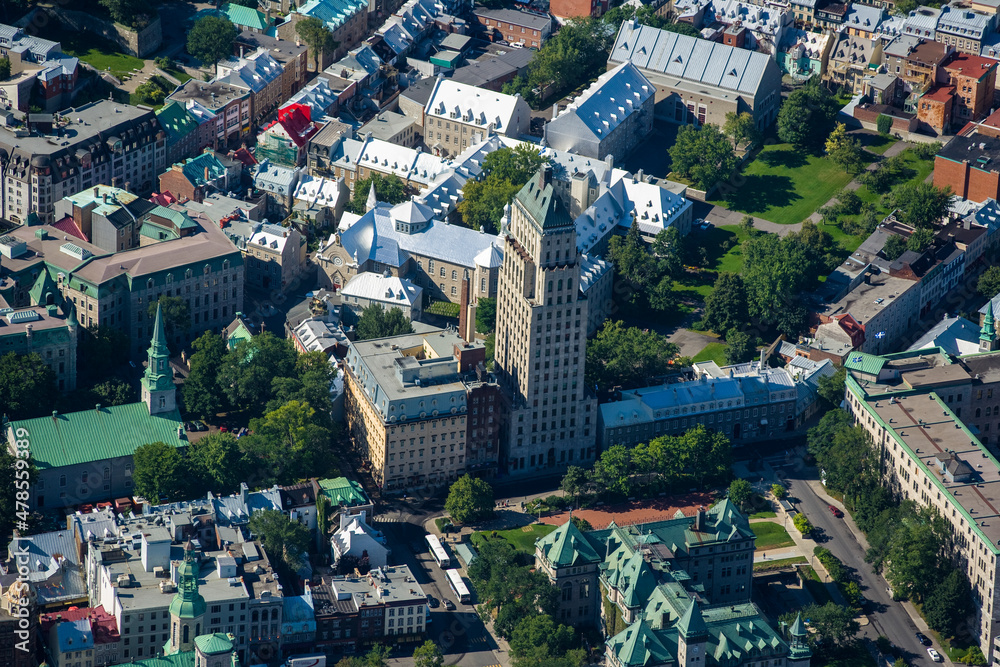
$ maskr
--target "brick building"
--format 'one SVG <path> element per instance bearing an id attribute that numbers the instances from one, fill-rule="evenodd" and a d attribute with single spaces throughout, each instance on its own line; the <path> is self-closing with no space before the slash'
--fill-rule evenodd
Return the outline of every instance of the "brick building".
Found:
<path id="1" fill-rule="evenodd" d="M 588 17 L 597 18 L 604 14 L 609 8 L 609 0 L 552 0 L 549 5 L 549 10 L 552 15 L 564 19 Z"/>
<path id="2" fill-rule="evenodd" d="M 1000 138 L 982 133 L 977 133 L 969 136 L 956 136 L 939 151 L 935 159 L 935 166 L 933 174 L 934 184 L 938 188 L 950 187 L 953 193 L 962 198 L 981 203 L 987 199 L 1000 199 Z"/>
<path id="3" fill-rule="evenodd" d="M 479 7 L 473 12 L 473 17 L 478 27 L 490 41 L 506 41 L 512 45 L 517 44 L 530 48 L 539 49 L 551 33 L 552 22 L 548 15 L 509 9 L 490 9 Z M 574 2 L 588 4 L 606 4 L 606 0 L 573 0 Z M 582 16 L 591 15 L 589 11 Z"/>

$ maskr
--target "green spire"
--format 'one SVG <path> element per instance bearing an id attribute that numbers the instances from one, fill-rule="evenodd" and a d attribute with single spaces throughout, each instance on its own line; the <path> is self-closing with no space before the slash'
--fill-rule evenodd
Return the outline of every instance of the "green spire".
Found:
<path id="1" fill-rule="evenodd" d="M 206 602 L 199 592 L 198 575 L 198 566 L 194 549 L 189 539 L 185 547 L 184 563 L 181 567 L 178 590 L 171 603 L 169 609 L 170 616 L 185 619 L 193 619 L 203 616 L 206 610 Z"/>
<path id="2" fill-rule="evenodd" d="M 169 354 L 163 321 L 161 308 L 158 303 L 153 333 L 150 346 L 148 350 L 148 364 L 142 380 L 143 385 L 150 391 L 165 391 L 173 388 L 173 382 L 169 365 Z"/>
<path id="3" fill-rule="evenodd" d="M 986 342 L 992 343 L 995 339 L 995 321 L 992 303 L 991 299 L 987 305 L 984 321 L 981 331 L 980 340 Z"/>
<path id="4" fill-rule="evenodd" d="M 793 637 L 805 637 L 807 633 L 801 618 L 801 613 L 798 613 L 794 622 L 790 629 L 790 635 Z"/>
<path id="5" fill-rule="evenodd" d="M 32 305 L 37 306 L 44 306 L 54 304 L 59 305 L 62 301 L 61 293 L 49 274 L 47 270 L 43 269 L 33 285 L 29 290 L 29 295 Z"/>
<path id="6" fill-rule="evenodd" d="M 679 635 L 687 641 L 702 639 L 707 639 L 708 634 L 708 630 L 707 626 L 695 600 L 693 600 L 677 624 L 677 628 Z"/>

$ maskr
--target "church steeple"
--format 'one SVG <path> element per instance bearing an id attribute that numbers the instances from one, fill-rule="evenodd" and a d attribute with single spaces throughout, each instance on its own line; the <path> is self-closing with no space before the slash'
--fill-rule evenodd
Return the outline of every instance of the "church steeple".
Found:
<path id="1" fill-rule="evenodd" d="M 175 387 L 169 363 L 169 353 L 163 320 L 161 307 L 158 303 L 151 343 L 148 349 L 148 364 L 141 381 L 142 389 L 142 399 L 147 404 L 150 414 L 156 414 L 174 411 L 176 407 Z"/>
<path id="2" fill-rule="evenodd" d="M 377 198 L 374 179 L 371 181 L 371 185 L 366 204 L 366 212 L 370 211 L 377 207 Z"/>
<path id="3" fill-rule="evenodd" d="M 991 299 L 987 305 L 980 337 L 980 351 L 984 352 L 988 351 L 992 351 L 996 349 L 996 341 L 995 318 Z"/>
<path id="4" fill-rule="evenodd" d="M 171 619 L 171 630 L 170 639 L 164 647 L 164 653 L 168 655 L 179 652 L 193 651 L 195 638 L 201 634 L 207 604 L 199 591 L 198 577 L 199 567 L 195 550 L 190 540 L 184 545 L 185 555 L 179 573 L 178 591 L 174 596 L 169 608 Z"/>

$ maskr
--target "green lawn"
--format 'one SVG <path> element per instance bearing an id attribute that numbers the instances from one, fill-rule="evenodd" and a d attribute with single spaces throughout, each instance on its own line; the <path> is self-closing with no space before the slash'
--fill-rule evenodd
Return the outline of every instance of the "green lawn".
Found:
<path id="1" fill-rule="evenodd" d="M 785 528 L 781 525 L 777 523 L 768 522 L 752 523 L 750 527 L 757 537 L 755 544 L 757 550 L 772 549 L 790 546 L 794 546 L 795 543 Z"/>
<path id="2" fill-rule="evenodd" d="M 501 531 L 481 531 L 473 534 L 471 539 L 473 543 L 477 545 L 488 539 L 492 539 L 495 532 L 497 537 L 505 539 L 517 550 L 529 554 L 534 554 L 534 544 L 536 539 L 544 536 L 554 531 L 557 526 L 546 524 L 532 524 L 525 527 Z"/>
<path id="3" fill-rule="evenodd" d="M 172 76 L 183 84 L 193 78 L 184 71 L 180 69 L 172 68 L 160 68 L 167 73 Z"/>
<path id="4" fill-rule="evenodd" d="M 869 151 L 878 155 L 884 155 L 886 151 L 898 141 L 896 138 L 890 135 L 885 135 L 860 133 L 852 136 L 859 139 L 863 147 Z"/>
<path id="5" fill-rule="evenodd" d="M 775 518 L 777 516 L 775 512 L 771 511 L 760 511 L 762 512 L 757 512 L 750 515 L 749 518 L 752 519 Z"/>
<path id="6" fill-rule="evenodd" d="M 116 44 L 95 34 L 73 31 L 54 31 L 58 34 L 44 34 L 46 38 L 61 41 L 62 51 L 68 55 L 76 57 L 100 71 L 110 70 L 111 74 L 119 79 L 136 69 L 140 69 L 145 65 L 143 60 L 121 52 Z"/>
<path id="7" fill-rule="evenodd" d="M 800 223 L 828 201 L 834 194 L 851 180 L 851 176 L 824 157 L 809 154 L 795 148 L 789 144 L 776 144 L 765 147 L 756 158 L 742 173 L 742 186 L 712 203 L 763 218 L 779 224 L 791 224 Z"/>
<path id="8" fill-rule="evenodd" d="M 432 301 L 428 307 L 424 309 L 425 313 L 448 317 L 452 317 L 456 318 L 459 316 L 460 308 L 459 304 L 446 301 Z"/>
<path id="9" fill-rule="evenodd" d="M 718 226 L 706 231 L 695 230 L 689 238 L 705 249 L 708 261 L 708 268 L 697 272 L 688 272 L 680 279 L 673 282 L 673 291 L 683 300 L 695 302 L 704 300 L 711 292 L 719 272 L 725 271 L 737 273 L 741 271 L 743 263 L 741 244 L 746 237 L 736 225 Z"/>
<path id="10" fill-rule="evenodd" d="M 693 362 L 710 361 L 715 361 L 720 367 L 727 365 L 726 352 L 726 343 L 714 342 L 706 345 L 698 354 L 693 357 Z"/>
<path id="11" fill-rule="evenodd" d="M 780 569 L 793 565 L 802 564 L 807 563 L 807 558 L 800 556 L 763 562 L 754 564 L 753 568 L 754 572 L 762 572 Z"/>

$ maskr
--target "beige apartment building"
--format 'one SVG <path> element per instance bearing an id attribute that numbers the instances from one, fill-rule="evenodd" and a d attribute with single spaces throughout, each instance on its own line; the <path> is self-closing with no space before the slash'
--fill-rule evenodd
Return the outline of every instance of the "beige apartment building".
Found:
<path id="1" fill-rule="evenodd" d="M 485 347 L 468 343 L 452 331 L 432 330 L 428 332 L 351 343 L 345 363 L 345 413 L 349 431 L 369 464 L 374 481 L 385 491 L 401 491 L 418 487 L 437 487 L 450 483 L 466 472 L 468 437 L 467 417 L 470 393 L 488 384 L 480 381 L 475 371 L 485 360 Z"/>
<path id="2" fill-rule="evenodd" d="M 512 404 L 507 414 L 505 446 L 500 469 L 519 476 L 550 475 L 570 465 L 586 465 L 594 460 L 596 445 L 596 400 L 585 394 L 584 367 L 589 304 L 581 290 L 581 262 L 574 223 L 553 187 L 551 167 L 545 164 L 513 199 L 509 221 L 504 222 L 505 244 L 499 279 L 497 301 L 495 365 L 498 378 Z"/>
<path id="3" fill-rule="evenodd" d="M 934 508 L 951 526 L 954 538 L 952 560 L 966 573 L 971 585 L 977 615 L 970 629 L 978 632 L 980 647 L 991 664 L 1000 658 L 997 606 L 998 600 L 997 560 L 1000 555 L 1000 523 L 996 522 L 993 499 L 1000 490 L 1000 464 L 976 434 L 986 435 L 989 421 L 981 412 L 990 403 L 983 400 L 984 394 L 1000 396 L 1000 372 L 983 375 L 977 372 L 1000 368 L 1000 354 L 989 353 L 954 359 L 935 348 L 880 357 L 853 352 L 845 365 L 851 370 L 847 381 L 846 406 L 858 424 L 864 427 L 882 454 L 883 469 L 890 487 L 901 498 Z"/>

